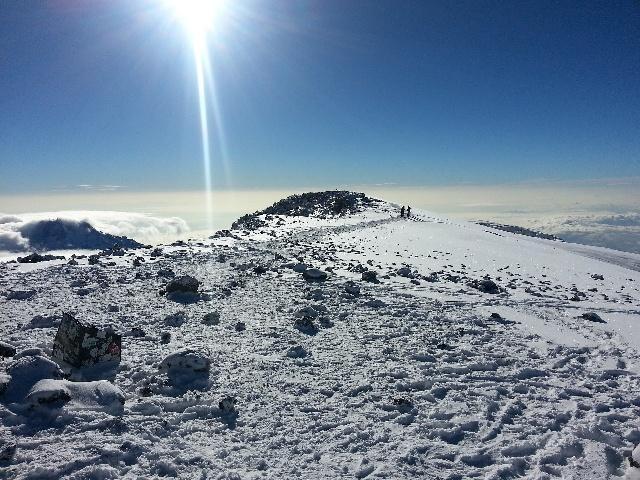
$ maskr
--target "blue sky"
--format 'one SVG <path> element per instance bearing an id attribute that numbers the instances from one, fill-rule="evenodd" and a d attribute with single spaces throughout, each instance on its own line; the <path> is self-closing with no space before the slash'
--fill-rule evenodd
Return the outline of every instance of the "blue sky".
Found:
<path id="1" fill-rule="evenodd" d="M 354 184 L 434 185 L 456 183 L 494 184 L 544 178 L 563 180 L 640 175 L 640 4 L 636 1 L 519 1 L 515 2 L 395 0 L 242 0 L 234 2 L 209 41 L 231 170 L 232 188 L 297 188 Z M 197 190 L 203 186 L 194 66 L 188 38 L 160 5 L 162 0 L 55 0 L 47 1 L 4 1 L 0 6 L 0 193 L 44 192 L 81 184 L 126 186 L 129 191 Z M 223 179 L 218 136 L 212 136 L 214 186 L 227 187 Z"/>

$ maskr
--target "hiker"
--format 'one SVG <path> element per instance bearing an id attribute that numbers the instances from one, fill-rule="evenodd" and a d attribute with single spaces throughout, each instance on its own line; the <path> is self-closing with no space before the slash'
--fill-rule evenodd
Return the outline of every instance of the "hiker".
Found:
<path id="1" fill-rule="evenodd" d="M 402 206 L 400 212 L 401 214 L 401 218 L 404 218 L 405 208 L 406 207 Z"/>
<path id="2" fill-rule="evenodd" d="M 409 218 L 411 210 L 411 207 L 409 206 L 407 206 L 407 213 L 406 217 Z"/>

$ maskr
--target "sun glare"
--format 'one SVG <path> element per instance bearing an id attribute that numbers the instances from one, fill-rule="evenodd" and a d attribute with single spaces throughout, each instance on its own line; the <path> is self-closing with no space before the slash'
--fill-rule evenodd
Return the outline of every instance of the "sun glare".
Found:
<path id="1" fill-rule="evenodd" d="M 197 36 L 202 35 L 214 29 L 216 24 L 224 10 L 224 0 L 166 0 L 180 22 L 181 22 L 191 35 Z"/>

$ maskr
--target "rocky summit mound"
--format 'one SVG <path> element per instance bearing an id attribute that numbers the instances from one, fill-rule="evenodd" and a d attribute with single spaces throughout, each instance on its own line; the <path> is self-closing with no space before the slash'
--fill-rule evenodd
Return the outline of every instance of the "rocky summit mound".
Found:
<path id="1" fill-rule="evenodd" d="M 241 229 L 254 230 L 265 224 L 259 217 L 263 215 L 277 215 L 311 217 L 325 218 L 332 217 L 339 217 L 354 214 L 380 203 L 380 200 L 370 198 L 363 193 L 344 191 L 324 191 L 292 195 L 275 203 L 264 210 L 245 215 L 232 224 L 232 229 L 236 230 Z"/>

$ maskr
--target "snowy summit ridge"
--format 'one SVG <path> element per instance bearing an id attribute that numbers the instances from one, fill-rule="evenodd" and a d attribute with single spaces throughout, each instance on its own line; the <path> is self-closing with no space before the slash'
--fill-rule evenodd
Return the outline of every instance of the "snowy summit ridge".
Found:
<path id="1" fill-rule="evenodd" d="M 321 192 L 290 197 L 239 221 L 234 229 L 206 239 L 150 248 L 107 250 L 98 255 L 30 264 L 0 263 L 0 474 L 10 478 L 119 478 L 456 479 L 638 479 L 640 473 L 640 255 L 522 235 L 468 222 L 456 222 L 415 208 L 409 218 L 401 217 L 397 206 L 348 192 Z M 52 352 L 59 326 L 65 323 L 63 311 L 96 332 L 110 331 L 121 340 L 117 365 L 72 367 Z M 97 332 L 87 348 L 103 348 Z"/>

